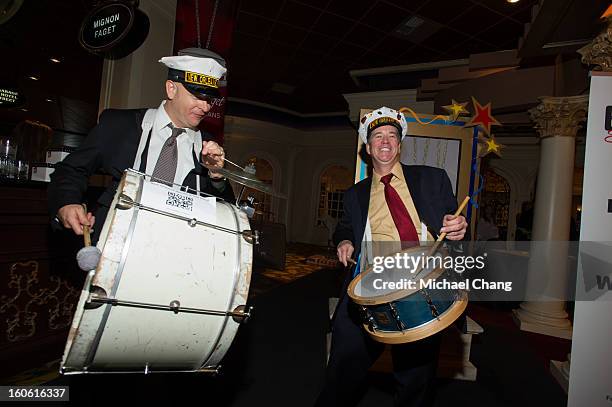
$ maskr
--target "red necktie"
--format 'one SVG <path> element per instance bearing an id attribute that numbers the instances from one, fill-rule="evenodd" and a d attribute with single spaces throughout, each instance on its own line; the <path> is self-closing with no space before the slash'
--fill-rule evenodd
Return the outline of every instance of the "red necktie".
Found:
<path id="1" fill-rule="evenodd" d="M 417 231 L 408 212 L 397 191 L 390 184 L 393 174 L 388 174 L 380 178 L 384 186 L 385 198 L 392 217 L 398 231 L 402 245 L 402 249 L 419 245 L 419 240 Z"/>

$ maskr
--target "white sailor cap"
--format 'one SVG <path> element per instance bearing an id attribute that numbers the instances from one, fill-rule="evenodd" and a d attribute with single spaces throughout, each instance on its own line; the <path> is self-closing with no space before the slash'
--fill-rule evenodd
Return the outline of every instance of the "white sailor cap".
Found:
<path id="1" fill-rule="evenodd" d="M 385 125 L 392 125 L 396 127 L 401 135 L 401 139 L 407 135 L 407 123 L 403 114 L 393 109 L 383 106 L 363 116 L 360 122 L 358 133 L 364 143 L 368 143 L 368 137 L 375 128 Z"/>
<path id="2" fill-rule="evenodd" d="M 173 81 L 182 83 L 186 89 L 196 96 L 201 97 L 220 97 L 219 82 L 227 70 L 216 59 L 205 57 L 200 57 L 189 55 L 180 55 L 176 56 L 164 57 L 158 60 L 169 68 L 168 79 Z"/>

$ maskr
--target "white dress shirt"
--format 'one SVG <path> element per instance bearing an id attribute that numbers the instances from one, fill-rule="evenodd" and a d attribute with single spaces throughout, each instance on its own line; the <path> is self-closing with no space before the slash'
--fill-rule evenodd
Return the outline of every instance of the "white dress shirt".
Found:
<path id="1" fill-rule="evenodd" d="M 194 167 L 193 153 L 195 152 L 198 160 L 202 147 L 202 140 L 200 132 L 187 128 L 185 132 L 181 133 L 177 138 L 178 159 L 174 182 L 177 184 L 182 184 L 186 176 Z M 172 131 L 168 125 L 172 122 L 167 113 L 164 106 L 167 101 L 163 100 L 156 112 L 154 121 L 147 155 L 146 174 L 152 174 L 163 146 L 166 141 L 171 135 Z"/>

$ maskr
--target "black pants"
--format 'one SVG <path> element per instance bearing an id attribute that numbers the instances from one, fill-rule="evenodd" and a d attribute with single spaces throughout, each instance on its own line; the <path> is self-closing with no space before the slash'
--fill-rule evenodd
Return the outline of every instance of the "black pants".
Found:
<path id="1" fill-rule="evenodd" d="M 356 309 L 345 295 L 339 304 L 334 319 L 331 352 L 324 387 L 316 402 L 316 407 L 351 406 L 359 402 L 356 398 L 364 383 L 368 370 L 384 350 L 384 345 L 371 339 L 362 327 Z M 392 355 L 394 370 L 394 376 L 397 386 L 394 401 L 394 406 L 429 406 L 433 404 L 434 394 L 434 385 L 440 341 L 439 334 L 413 343 L 392 346 Z"/>

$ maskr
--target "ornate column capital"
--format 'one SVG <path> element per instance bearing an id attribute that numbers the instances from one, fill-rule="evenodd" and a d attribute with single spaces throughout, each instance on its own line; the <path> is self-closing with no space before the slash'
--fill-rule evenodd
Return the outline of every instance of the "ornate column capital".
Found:
<path id="1" fill-rule="evenodd" d="M 535 123 L 535 127 L 541 138 L 558 136 L 567 137 L 575 137 L 582 121 L 586 118 L 588 103 L 588 95 L 579 95 L 581 96 L 559 97 L 542 97 L 538 98 L 541 103 L 528 111 L 531 118 Z"/>
<path id="2" fill-rule="evenodd" d="M 578 53 L 582 55 L 581 59 L 582 63 L 590 66 L 594 66 L 594 70 L 608 71 L 612 71 L 612 17 L 608 17 L 606 23 L 607 25 L 605 29 L 587 45 L 577 50 Z"/>

